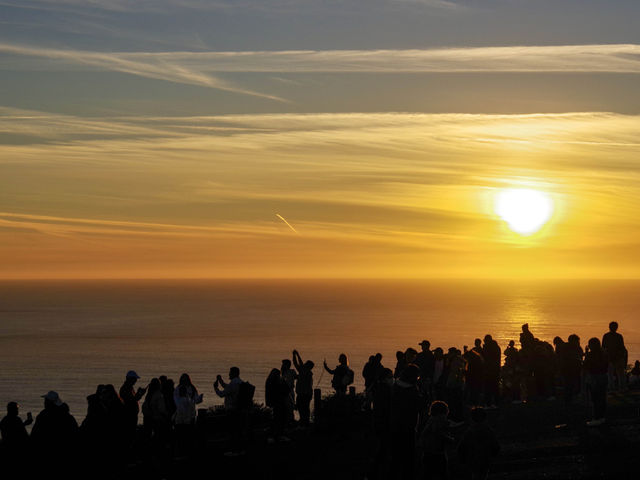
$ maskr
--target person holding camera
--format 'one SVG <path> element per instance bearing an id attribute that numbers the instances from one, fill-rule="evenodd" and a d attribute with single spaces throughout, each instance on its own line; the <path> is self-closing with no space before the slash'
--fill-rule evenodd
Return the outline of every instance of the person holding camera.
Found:
<path id="1" fill-rule="evenodd" d="M 131 370 L 126 373 L 125 380 L 119 391 L 119 395 L 123 405 L 124 420 L 129 446 L 133 443 L 138 422 L 138 415 L 140 410 L 139 401 L 145 394 L 148 388 L 144 387 L 140 387 L 134 391 L 134 386 L 140 378 L 135 371 Z"/>

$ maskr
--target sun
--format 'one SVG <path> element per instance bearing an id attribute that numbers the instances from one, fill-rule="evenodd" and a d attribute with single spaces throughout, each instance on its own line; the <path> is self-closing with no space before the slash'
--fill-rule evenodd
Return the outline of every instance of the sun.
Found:
<path id="1" fill-rule="evenodd" d="M 541 229 L 550 218 L 553 212 L 553 202 L 549 195 L 543 192 L 531 189 L 517 189 L 505 189 L 498 192 L 495 197 L 494 210 L 497 215 L 504 220 L 512 231 L 524 236 L 530 235 Z"/>

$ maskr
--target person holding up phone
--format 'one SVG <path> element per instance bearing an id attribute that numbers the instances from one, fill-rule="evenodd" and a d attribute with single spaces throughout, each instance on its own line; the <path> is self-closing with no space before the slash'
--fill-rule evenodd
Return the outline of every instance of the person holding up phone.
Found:
<path id="1" fill-rule="evenodd" d="M 135 438 L 135 434 L 138 422 L 139 406 L 139 400 L 143 397 L 147 390 L 145 387 L 139 387 L 135 392 L 134 386 L 140 378 L 135 371 L 131 370 L 127 372 L 125 380 L 119 391 L 119 395 L 122 401 L 124 408 L 124 420 L 128 444 L 131 445 Z"/>

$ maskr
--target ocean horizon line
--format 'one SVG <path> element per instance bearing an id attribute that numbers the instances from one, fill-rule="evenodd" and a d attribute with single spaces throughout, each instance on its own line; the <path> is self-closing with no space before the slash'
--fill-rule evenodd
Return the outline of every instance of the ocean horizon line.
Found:
<path id="1" fill-rule="evenodd" d="M 503 277 L 384 277 L 321 277 L 317 276 L 311 277 L 296 276 L 288 277 L 259 276 L 253 277 L 143 277 L 129 277 L 124 276 L 120 277 L 0 277 L 0 283 L 8 283 L 67 282 L 114 282 L 121 281 L 144 282 L 187 281 L 199 282 L 216 281 L 242 282 L 247 281 L 286 281 L 325 282 L 329 281 L 342 282 L 380 282 L 397 281 L 401 282 L 442 281 L 467 281 L 471 282 L 484 281 L 493 281 L 497 282 L 512 281 L 528 282 L 559 281 L 587 282 L 592 281 L 640 281 L 640 277 L 527 277 L 523 276 Z"/>

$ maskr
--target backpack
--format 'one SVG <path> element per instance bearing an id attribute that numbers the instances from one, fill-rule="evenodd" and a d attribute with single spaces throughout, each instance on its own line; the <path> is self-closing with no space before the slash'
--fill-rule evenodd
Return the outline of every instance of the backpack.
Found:
<path id="1" fill-rule="evenodd" d="M 239 409 L 249 409 L 253 404 L 253 399 L 255 391 L 255 386 L 246 381 L 240 383 L 238 391 L 236 406 Z"/>
<path id="2" fill-rule="evenodd" d="M 354 371 L 351 369 L 347 367 L 347 370 L 343 378 L 344 385 L 347 386 L 353 384 L 354 380 Z"/>

